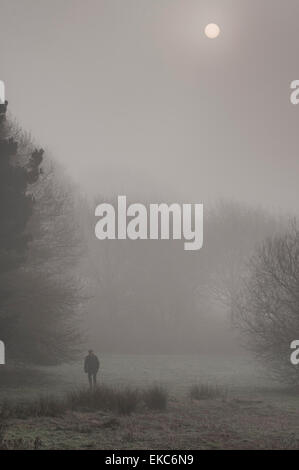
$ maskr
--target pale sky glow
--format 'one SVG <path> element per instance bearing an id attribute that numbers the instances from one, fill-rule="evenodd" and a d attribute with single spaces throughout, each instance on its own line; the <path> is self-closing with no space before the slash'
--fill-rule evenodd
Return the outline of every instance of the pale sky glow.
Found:
<path id="1" fill-rule="evenodd" d="M 291 211 L 299 211 L 298 186 L 299 163 L 298 154 L 299 107 L 290 105 L 289 92 L 291 81 L 299 79 L 298 60 L 299 30 L 298 26 L 299 0 L 287 0 L 281 9 L 281 0 L 188 0 L 164 0 L 160 2 L 152 0 L 51 0 L 0 0 L 0 28 L 1 80 L 5 81 L 9 109 L 22 125 L 65 166 L 70 175 L 90 193 L 109 192 L 120 194 L 136 191 L 155 194 L 161 190 L 172 200 L 183 198 L 189 202 L 207 202 L 221 197 Z M 205 27 L 212 22 L 218 24 L 222 32 L 216 40 L 208 40 L 204 33 Z"/>

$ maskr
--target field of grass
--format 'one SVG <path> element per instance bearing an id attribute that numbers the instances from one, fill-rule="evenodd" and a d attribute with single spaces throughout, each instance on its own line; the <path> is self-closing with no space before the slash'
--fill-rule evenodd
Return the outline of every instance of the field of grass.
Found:
<path id="1" fill-rule="evenodd" d="M 167 409 L 162 411 L 145 409 L 137 410 L 128 415 L 103 410 L 87 411 L 67 411 L 62 415 L 49 417 L 41 416 L 9 419 L 5 437 L 11 448 L 28 448 L 51 449 L 297 449 L 299 445 L 299 421 L 297 409 L 282 409 L 271 397 L 271 401 L 255 399 L 231 399 L 183 400 L 171 399 Z M 296 407 L 299 403 L 298 397 L 290 397 Z"/>
<path id="2" fill-rule="evenodd" d="M 210 384 L 236 390 L 244 391 L 262 387 L 278 387 L 267 376 L 264 370 L 260 368 L 249 358 L 245 356 L 193 355 L 99 355 L 101 365 L 98 379 L 100 383 L 110 386 L 148 387 L 155 383 L 167 388 L 172 395 L 178 397 L 188 394 L 190 387 L 198 383 Z M 22 367 L 12 369 L 9 365 L 0 367 L 0 399 L 7 397 L 21 399 L 35 397 L 40 394 L 53 394 L 58 395 L 86 385 L 88 380 L 83 372 L 83 360 L 78 363 L 68 364 L 57 367 L 26 369 Z"/>
<path id="3" fill-rule="evenodd" d="M 53 370 L 45 375 L 42 370 L 28 371 L 20 370 L 17 375 L 7 370 L 1 372 L 0 403 L 5 411 L 0 422 L 0 447 L 19 448 L 62 449 L 284 449 L 299 449 L 299 393 L 271 382 L 262 371 L 258 371 L 249 360 L 235 361 L 223 359 L 214 362 L 212 358 L 163 356 L 149 357 L 121 356 L 108 359 L 102 364 L 102 376 L 98 394 L 89 394 L 81 365 L 72 365 L 68 375 L 66 366 Z M 177 375 L 172 375 L 177 364 Z M 113 368 L 112 363 L 123 365 Z M 164 367 L 164 375 L 159 375 Z M 110 369 L 104 372 L 109 363 Z"/>

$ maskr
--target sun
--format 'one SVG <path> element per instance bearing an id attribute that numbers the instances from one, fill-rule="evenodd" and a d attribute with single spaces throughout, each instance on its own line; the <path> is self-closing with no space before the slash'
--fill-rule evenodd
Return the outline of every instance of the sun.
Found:
<path id="1" fill-rule="evenodd" d="M 220 28 L 217 24 L 213 23 L 211 23 L 206 26 L 204 32 L 205 30 L 205 35 L 210 39 L 214 39 L 218 37 L 220 33 Z"/>

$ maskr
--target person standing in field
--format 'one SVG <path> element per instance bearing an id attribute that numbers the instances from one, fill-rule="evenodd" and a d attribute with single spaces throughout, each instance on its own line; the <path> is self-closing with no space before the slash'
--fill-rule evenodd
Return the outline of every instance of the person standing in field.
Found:
<path id="1" fill-rule="evenodd" d="M 97 375 L 100 365 L 100 363 L 98 357 L 94 354 L 93 350 L 89 350 L 84 362 L 84 372 L 88 374 L 88 378 L 90 389 L 91 390 L 96 388 L 97 382 Z"/>

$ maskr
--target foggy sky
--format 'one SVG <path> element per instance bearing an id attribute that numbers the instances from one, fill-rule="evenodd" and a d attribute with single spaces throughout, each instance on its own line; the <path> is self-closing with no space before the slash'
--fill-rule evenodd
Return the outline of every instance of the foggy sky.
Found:
<path id="1" fill-rule="evenodd" d="M 298 184 L 299 108 L 290 104 L 290 81 L 299 78 L 298 56 L 299 32 L 299 4 L 298 0 L 125 0 L 0 0 L 0 43 L 1 65 L 0 79 L 4 80 L 11 113 L 67 170 L 90 193 L 112 192 L 118 194 L 157 194 L 203 203 L 219 198 L 226 198 L 299 213 Z M 222 31 L 218 40 L 208 40 L 202 33 L 207 22 L 218 22 Z"/>

